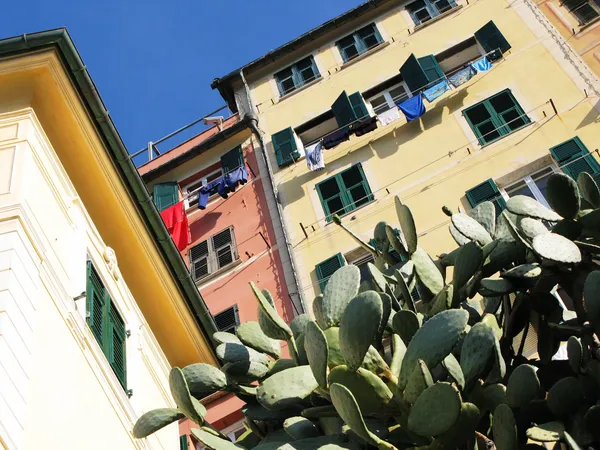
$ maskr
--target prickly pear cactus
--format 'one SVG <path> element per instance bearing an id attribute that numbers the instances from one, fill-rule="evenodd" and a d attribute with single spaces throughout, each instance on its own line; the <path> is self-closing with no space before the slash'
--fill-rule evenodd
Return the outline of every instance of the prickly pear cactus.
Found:
<path id="1" fill-rule="evenodd" d="M 396 197 L 397 224 L 380 222 L 366 239 L 347 228 L 337 216 L 333 220 L 376 259 L 365 276 L 352 264 L 339 269 L 330 279 L 324 293 L 315 298 L 310 313 L 297 316 L 289 325 L 280 317 L 270 294 L 251 285 L 258 302 L 258 321 L 242 324 L 235 334 L 218 332 L 214 336 L 221 368 L 200 363 L 171 370 L 171 391 L 177 408 L 162 408 L 142 414 L 133 429 L 133 435 L 141 439 L 184 417 L 197 424 L 191 434 L 206 447 L 215 450 L 334 450 L 453 449 L 492 448 L 513 450 L 550 443 L 573 448 L 600 448 L 600 336 L 600 208 L 600 190 L 592 177 L 584 172 L 576 182 L 565 175 L 551 175 L 546 189 L 551 210 L 530 197 L 514 196 L 501 213 L 488 201 L 465 213 L 443 208 L 452 219 L 449 232 L 460 247 L 433 259 L 422 247 L 410 208 Z M 221 391 L 241 398 L 247 430 L 234 444 L 205 422 L 206 409 L 197 399 Z"/>

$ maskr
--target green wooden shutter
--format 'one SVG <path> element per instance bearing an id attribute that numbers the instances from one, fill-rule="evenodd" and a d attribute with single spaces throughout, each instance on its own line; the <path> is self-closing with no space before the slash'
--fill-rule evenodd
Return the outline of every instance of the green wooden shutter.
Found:
<path id="1" fill-rule="evenodd" d="M 422 57 L 417 60 L 428 80 L 428 83 L 434 84 L 444 78 L 444 73 L 434 55 L 427 55 Z"/>
<path id="2" fill-rule="evenodd" d="M 89 260 L 87 266 L 86 302 L 87 310 L 87 315 L 86 319 L 89 326 L 100 347 L 103 347 L 104 341 L 104 330 L 105 326 L 104 319 L 104 309 L 105 305 L 104 288 L 98 274 Z"/>
<path id="3" fill-rule="evenodd" d="M 126 384 L 126 335 L 125 324 L 114 306 L 107 295 L 107 302 L 109 306 L 108 317 L 108 322 L 110 325 L 108 328 L 108 335 L 109 349 L 108 355 L 109 362 L 114 372 L 124 389 L 127 389 Z"/>
<path id="4" fill-rule="evenodd" d="M 476 38 L 487 53 L 498 49 L 503 53 L 509 50 L 511 46 L 492 20 L 490 21 L 474 33 Z M 495 60 L 501 57 L 501 54 L 488 55 L 488 59 Z"/>
<path id="5" fill-rule="evenodd" d="M 559 165 L 561 170 L 576 180 L 581 172 L 586 172 L 593 176 L 598 183 L 600 180 L 600 165 L 578 136 L 549 149 L 552 155 Z"/>
<path id="6" fill-rule="evenodd" d="M 188 440 L 187 435 L 184 435 L 180 436 L 180 450 L 188 450 Z"/>
<path id="7" fill-rule="evenodd" d="M 466 196 L 471 206 L 474 207 L 485 201 L 490 201 L 496 206 L 496 214 L 497 216 L 505 209 L 506 203 L 493 179 L 489 179 L 465 192 Z"/>
<path id="8" fill-rule="evenodd" d="M 337 253 L 337 254 L 316 265 L 316 271 L 320 286 L 322 292 L 324 292 L 326 286 L 329 278 L 331 277 L 336 270 L 345 265 L 345 261 L 341 253 Z"/>
<path id="9" fill-rule="evenodd" d="M 290 127 L 272 135 L 272 141 L 277 160 L 278 166 L 281 167 L 291 164 L 295 160 L 299 159 L 300 155 L 298 152 L 293 129 Z"/>
<path id="10" fill-rule="evenodd" d="M 360 92 L 356 92 L 348 96 L 348 98 L 352 106 L 355 117 L 358 119 L 364 118 L 370 116 L 363 98 Z"/>
<path id="11" fill-rule="evenodd" d="M 241 145 L 240 145 L 221 156 L 221 162 L 222 170 L 224 174 L 228 173 L 236 169 L 244 164 L 244 158 L 242 150 Z"/>
<path id="12" fill-rule="evenodd" d="M 407 85 L 413 95 L 429 82 L 427 75 L 426 75 L 414 54 L 411 54 L 404 64 L 400 67 L 400 72 L 404 81 Z"/>
<path id="13" fill-rule="evenodd" d="M 356 120 L 357 118 L 355 113 L 351 102 L 345 90 L 336 100 L 331 107 L 337 122 L 338 126 L 341 127 L 348 125 Z"/>
<path id="14" fill-rule="evenodd" d="M 177 203 L 179 195 L 178 190 L 178 184 L 175 182 L 168 182 L 164 183 L 159 183 L 153 186 L 153 196 L 154 202 L 158 210 L 162 211 L 173 205 Z"/>

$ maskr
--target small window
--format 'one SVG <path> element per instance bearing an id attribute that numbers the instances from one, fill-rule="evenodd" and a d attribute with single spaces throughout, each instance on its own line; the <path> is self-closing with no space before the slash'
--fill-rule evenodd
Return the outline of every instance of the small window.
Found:
<path id="1" fill-rule="evenodd" d="M 235 333 L 236 328 L 240 324 L 239 313 L 237 304 L 213 316 L 216 326 L 219 331 L 226 332 Z"/>
<path id="2" fill-rule="evenodd" d="M 164 210 L 177 203 L 179 199 L 179 188 L 177 182 L 168 182 L 164 183 L 159 183 L 154 185 L 153 190 L 153 199 L 156 206 L 159 212 Z"/>
<path id="3" fill-rule="evenodd" d="M 449 10 L 457 6 L 454 0 L 418 0 L 408 4 L 406 8 L 413 20 L 416 26 L 421 25 Z"/>
<path id="4" fill-rule="evenodd" d="M 187 209 L 192 207 L 197 206 L 199 192 L 201 188 L 221 177 L 223 174 L 221 167 L 213 172 L 210 173 L 204 176 L 199 180 L 187 185 L 183 189 L 185 200 L 185 208 Z M 218 194 L 215 192 L 209 197 L 209 201 L 215 198 Z"/>
<path id="5" fill-rule="evenodd" d="M 580 173 L 587 172 L 600 184 L 600 165 L 593 155 L 589 151 L 579 137 L 575 137 L 550 149 L 552 156 L 559 166 L 562 171 L 570 176 L 576 181 Z"/>
<path id="6" fill-rule="evenodd" d="M 275 79 L 276 79 L 280 95 L 284 96 L 288 94 L 310 82 L 319 78 L 320 74 L 313 57 L 309 56 L 275 74 Z"/>
<path id="7" fill-rule="evenodd" d="M 116 376 L 123 388 L 127 390 L 126 373 L 126 333 L 125 324 L 92 263 L 88 260 L 87 268 L 86 305 L 87 314 L 86 320 L 98 344 L 101 348 Z"/>
<path id="8" fill-rule="evenodd" d="M 466 196 L 472 208 L 475 207 L 479 204 L 485 201 L 489 201 L 494 204 L 496 212 L 496 216 L 499 216 L 504 209 L 506 205 L 505 201 L 496 184 L 492 179 L 489 179 L 467 191 L 466 192 Z"/>
<path id="9" fill-rule="evenodd" d="M 208 239 L 197 244 L 191 248 L 189 253 L 190 261 L 190 269 L 194 280 L 198 281 L 228 266 L 237 260 L 238 256 L 233 229 L 233 227 L 229 227 Z"/>
<path id="10" fill-rule="evenodd" d="M 338 269 L 346 264 L 343 256 L 341 253 L 337 253 L 337 254 L 316 265 L 316 272 L 321 291 L 324 292 L 326 286 L 329 279 Z"/>
<path id="11" fill-rule="evenodd" d="M 578 21 L 580 25 L 584 25 L 590 22 L 600 16 L 600 0 L 564 0 L 562 4 Z"/>
<path id="12" fill-rule="evenodd" d="M 510 91 L 507 89 L 463 111 L 463 113 L 472 129 L 476 135 L 481 145 L 486 145 L 530 123 L 530 119 L 524 112 Z"/>
<path id="13" fill-rule="evenodd" d="M 316 186 L 326 217 L 327 222 L 331 222 L 333 213 L 341 215 L 349 213 L 357 208 L 374 200 L 374 198 L 360 163 L 320 183 Z"/>
<path id="14" fill-rule="evenodd" d="M 396 107 L 397 104 L 401 103 L 410 97 L 410 93 L 408 92 L 404 83 L 403 83 L 385 90 L 376 96 L 369 99 L 369 101 L 374 110 L 377 115 Z"/>
<path id="15" fill-rule="evenodd" d="M 353 59 L 371 49 L 381 44 L 383 41 L 377 29 L 376 25 L 372 23 L 339 40 L 336 44 L 344 61 L 347 62 Z"/>

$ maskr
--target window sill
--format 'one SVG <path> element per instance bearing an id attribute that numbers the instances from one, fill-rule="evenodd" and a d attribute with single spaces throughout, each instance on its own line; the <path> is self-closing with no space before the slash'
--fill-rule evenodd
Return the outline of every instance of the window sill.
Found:
<path id="1" fill-rule="evenodd" d="M 524 125 L 519 128 L 514 130 L 509 133 L 502 136 L 501 136 L 493 141 L 484 144 L 480 144 L 480 148 L 483 149 L 495 144 L 504 139 L 534 124 L 535 123 L 534 121 L 530 121 L 530 122 Z"/>
<path id="2" fill-rule="evenodd" d="M 230 270 L 242 264 L 243 260 L 238 256 L 238 259 L 234 261 L 226 266 L 221 268 L 214 272 L 204 277 L 199 280 L 194 281 L 198 288 L 209 281 Z"/>
<path id="3" fill-rule="evenodd" d="M 577 34 L 595 25 L 599 22 L 600 22 L 600 16 L 595 18 L 589 22 L 580 26 Z"/>
<path id="4" fill-rule="evenodd" d="M 290 92 L 278 98 L 278 102 L 282 101 L 288 98 L 293 96 L 297 93 L 302 91 L 316 84 L 322 80 L 323 78 L 324 77 L 320 76 L 319 77 Z"/>
<path id="5" fill-rule="evenodd" d="M 341 218 L 349 216 L 366 207 L 374 203 L 376 199 L 374 198 L 374 194 L 370 194 L 373 196 L 373 199 L 366 203 L 352 210 L 347 213 L 341 214 L 343 215 L 337 214 Z M 328 221 L 327 222 L 327 218 L 325 218 L 326 222 L 326 226 L 327 226 L 334 223 L 332 219 Z"/>
<path id="6" fill-rule="evenodd" d="M 384 40 L 384 42 L 354 58 L 351 60 L 344 63 L 340 66 L 339 70 L 342 70 L 375 53 L 390 45 L 390 42 Z"/>
<path id="7" fill-rule="evenodd" d="M 463 5 L 458 5 L 453 8 L 437 16 L 422 24 L 418 25 L 414 27 L 411 33 L 412 34 L 437 22 L 463 8 Z"/>

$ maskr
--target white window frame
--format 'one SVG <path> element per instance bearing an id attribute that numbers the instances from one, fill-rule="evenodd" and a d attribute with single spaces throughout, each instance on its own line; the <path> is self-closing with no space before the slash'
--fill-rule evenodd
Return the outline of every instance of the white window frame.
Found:
<path id="1" fill-rule="evenodd" d="M 190 183 L 184 186 L 182 190 L 184 197 L 184 205 L 186 210 L 197 206 L 198 197 L 196 195 L 202 187 L 208 185 L 208 178 L 213 175 L 217 175 L 222 176 L 222 167 L 217 169 Z M 213 200 L 217 194 L 215 193 L 209 197 L 209 202 Z M 192 190 L 190 190 L 193 186 L 197 186 L 199 182 L 201 185 Z M 189 201 L 192 196 L 195 196 L 192 202 Z"/>
<path id="2" fill-rule="evenodd" d="M 549 169 L 552 170 L 546 174 L 549 175 L 555 173 L 560 172 L 555 164 L 550 164 L 526 176 L 522 177 L 499 189 L 502 196 L 505 200 L 509 200 L 510 196 L 506 190 L 509 190 L 517 184 L 524 181 L 526 185 L 534 195 L 535 199 L 548 208 L 552 209 L 537 186 L 535 182 L 536 175 Z"/>
<path id="3" fill-rule="evenodd" d="M 401 82 L 377 94 L 370 97 L 367 101 L 375 112 L 375 106 L 371 103 L 373 99 L 380 97 L 383 95 L 386 101 L 389 108 L 388 109 L 376 114 L 378 115 L 388 111 L 388 110 L 397 107 L 390 93 L 390 91 L 399 87 L 402 86 L 408 96 L 407 99 L 411 98 L 412 94 L 408 88 L 405 82 Z"/>
<path id="4" fill-rule="evenodd" d="M 225 270 L 227 270 L 239 260 L 239 256 L 235 234 L 234 226 L 230 226 L 212 235 L 203 241 L 197 242 L 194 247 L 203 243 L 203 242 L 207 242 L 207 246 L 208 252 L 203 256 L 194 260 L 191 259 L 191 251 L 190 254 L 190 271 L 195 282 L 200 283 Z M 231 246 L 232 262 L 219 268 L 218 256 L 218 252 L 227 246 Z M 217 248 L 214 247 L 213 238 L 223 232 L 229 228 L 231 239 L 229 243 Z M 206 257 L 207 263 L 207 267 L 208 273 L 201 278 L 196 279 L 195 274 L 195 262 Z"/>

